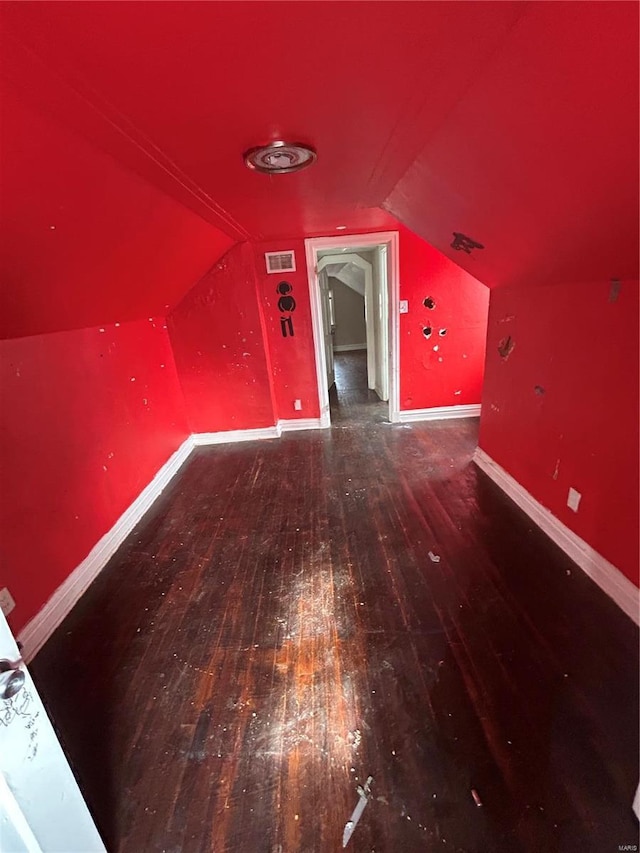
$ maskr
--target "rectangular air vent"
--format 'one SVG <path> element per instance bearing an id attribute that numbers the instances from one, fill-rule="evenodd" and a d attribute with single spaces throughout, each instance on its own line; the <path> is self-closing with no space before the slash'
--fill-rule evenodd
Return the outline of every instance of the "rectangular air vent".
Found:
<path id="1" fill-rule="evenodd" d="M 296 270 L 295 257 L 295 252 L 293 250 L 289 251 L 265 253 L 266 265 L 267 273 L 272 274 L 272 273 L 293 272 Z"/>

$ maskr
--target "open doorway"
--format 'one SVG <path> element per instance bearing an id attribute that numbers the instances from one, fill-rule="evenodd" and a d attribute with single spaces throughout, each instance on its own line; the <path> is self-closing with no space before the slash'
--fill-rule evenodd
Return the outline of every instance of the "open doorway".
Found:
<path id="1" fill-rule="evenodd" d="M 388 416 L 390 422 L 398 419 L 398 321 L 398 232 L 384 232 L 371 234 L 309 239 L 305 241 L 312 312 L 316 366 L 322 425 L 329 426 L 332 419 L 375 419 Z"/>

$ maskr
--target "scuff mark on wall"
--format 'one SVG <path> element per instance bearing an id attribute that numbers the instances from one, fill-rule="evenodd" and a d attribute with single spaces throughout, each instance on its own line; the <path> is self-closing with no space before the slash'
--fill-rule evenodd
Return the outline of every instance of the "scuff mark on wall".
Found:
<path id="1" fill-rule="evenodd" d="M 513 351 L 515 347 L 515 343 L 512 337 L 509 335 L 501 340 L 498 346 L 498 352 L 501 358 L 506 361 L 509 357 Z"/>

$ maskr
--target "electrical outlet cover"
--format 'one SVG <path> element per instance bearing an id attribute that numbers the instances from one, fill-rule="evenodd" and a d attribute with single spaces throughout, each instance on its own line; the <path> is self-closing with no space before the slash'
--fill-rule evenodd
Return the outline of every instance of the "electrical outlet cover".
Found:
<path id="1" fill-rule="evenodd" d="M 0 590 L 0 608 L 6 617 L 12 611 L 15 606 L 15 602 L 10 593 L 7 587 Z"/>
<path id="2" fill-rule="evenodd" d="M 577 513 L 581 499 L 582 495 L 578 491 L 571 487 L 569 489 L 567 503 L 568 507 Z"/>
<path id="3" fill-rule="evenodd" d="M 408 313 L 408 300 L 400 300 L 399 303 L 399 312 L 400 314 L 404 314 Z"/>

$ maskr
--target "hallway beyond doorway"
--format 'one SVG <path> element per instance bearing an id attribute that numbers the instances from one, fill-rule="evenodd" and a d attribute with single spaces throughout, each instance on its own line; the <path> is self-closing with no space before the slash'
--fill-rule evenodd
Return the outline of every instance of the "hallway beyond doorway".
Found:
<path id="1" fill-rule="evenodd" d="M 346 423 L 358 424 L 388 422 L 388 403 L 381 401 L 377 394 L 368 388 L 367 379 L 367 354 L 366 350 L 335 352 L 334 357 L 335 383 L 330 390 L 329 397 L 332 424 L 344 425 Z"/>

